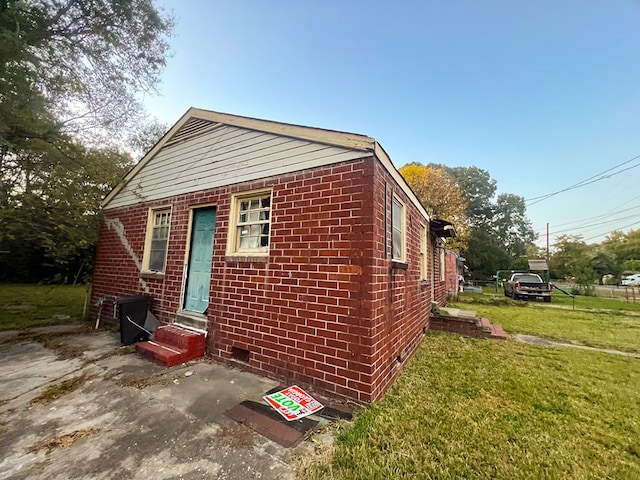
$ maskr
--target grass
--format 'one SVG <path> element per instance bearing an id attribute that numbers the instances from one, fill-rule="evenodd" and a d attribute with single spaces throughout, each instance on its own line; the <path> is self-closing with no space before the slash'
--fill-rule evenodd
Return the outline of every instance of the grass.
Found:
<path id="1" fill-rule="evenodd" d="M 76 430 L 68 434 L 60 435 L 51 435 L 36 442 L 25 450 L 28 453 L 37 453 L 41 450 L 46 450 L 47 455 L 57 448 L 67 448 L 69 447 L 78 440 L 95 435 L 101 431 L 97 428 L 89 428 L 91 429 Z"/>
<path id="2" fill-rule="evenodd" d="M 339 436 L 332 459 L 309 466 L 300 476 L 307 479 L 333 478 L 340 479 L 434 478 L 442 479 L 475 478 L 525 479 L 536 478 L 640 478 L 640 361 L 631 358 L 569 349 L 551 349 L 505 341 L 500 342 L 466 338 L 444 333 L 429 332 L 421 348 L 383 400 L 362 410 L 351 425 Z"/>
<path id="3" fill-rule="evenodd" d="M 43 326 L 78 323 L 82 322 L 82 316 L 86 290 L 86 286 L 46 285 L 34 285 L 0 284 L 0 330 L 23 330 Z"/>
<path id="4" fill-rule="evenodd" d="M 479 316 L 489 318 L 491 322 L 501 324 L 508 333 L 520 333 L 539 336 L 569 343 L 576 343 L 594 347 L 616 349 L 629 352 L 640 353 L 640 315 L 633 312 L 640 312 L 640 305 L 632 304 L 618 300 L 594 297 L 577 297 L 575 311 L 562 303 L 555 294 L 551 303 L 512 301 L 504 297 L 486 294 L 478 295 L 468 295 L 464 294 L 459 296 L 458 303 L 451 304 L 457 307 L 477 311 Z"/>
<path id="5" fill-rule="evenodd" d="M 87 380 L 86 376 L 80 375 L 63 381 L 49 387 L 37 397 L 30 402 L 29 406 L 31 407 L 41 405 L 45 405 L 52 402 L 57 399 L 80 388 Z"/>
<path id="6" fill-rule="evenodd" d="M 300 479 L 489 478 L 506 479 L 561 478 L 565 479 L 640 478 L 640 359 L 574 349 L 550 348 L 519 343 L 514 340 L 491 341 L 438 332 L 428 332 L 421 347 L 405 368 L 399 379 L 381 401 L 363 408 L 352 423 L 343 427 L 334 446 L 305 461 L 297 473 Z M 554 297 L 552 304 L 515 302 L 500 295 L 460 295 L 457 307 L 474 310 L 496 323 L 502 323 L 508 333 L 525 333 L 570 342 L 640 353 L 640 316 L 634 315 L 640 306 L 610 299 L 577 297 L 575 311 L 565 302 Z"/>

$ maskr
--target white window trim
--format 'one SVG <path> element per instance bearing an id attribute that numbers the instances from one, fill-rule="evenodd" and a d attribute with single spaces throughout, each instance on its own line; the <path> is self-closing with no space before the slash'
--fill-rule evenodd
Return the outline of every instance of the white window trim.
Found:
<path id="1" fill-rule="evenodd" d="M 153 207 L 149 209 L 148 214 L 142 266 L 142 273 L 164 274 L 166 270 L 167 264 L 168 250 L 171 233 L 172 215 L 172 205 L 167 205 L 165 206 Z M 165 251 L 164 266 L 163 270 L 151 270 L 150 267 L 151 247 L 153 236 L 153 231 L 155 220 L 155 215 L 164 211 L 169 211 L 169 222 L 167 238 L 167 245 Z"/>
<path id="2" fill-rule="evenodd" d="M 442 243 L 439 248 L 440 248 L 439 258 L 440 268 L 440 281 L 442 282 L 446 281 L 445 267 L 446 261 L 446 256 L 445 245 Z"/>
<path id="3" fill-rule="evenodd" d="M 226 256 L 247 257 L 251 257 L 258 256 L 263 257 L 268 256 L 271 243 L 271 237 L 273 222 L 273 193 L 271 188 L 267 188 L 237 193 L 232 195 L 231 202 L 228 225 Z M 262 196 L 269 193 L 271 199 L 270 203 L 269 226 L 269 246 L 255 249 L 247 249 L 239 250 L 238 243 L 238 225 L 239 205 L 242 200 L 258 196 Z"/>
<path id="4" fill-rule="evenodd" d="M 392 197 L 391 208 L 391 252 L 392 260 L 397 262 L 406 263 L 406 242 L 407 238 L 406 221 L 406 206 L 404 202 L 399 198 L 394 193 Z M 401 207 L 401 257 L 397 259 L 394 255 L 393 241 L 394 223 L 394 203 L 397 202 Z"/>
<path id="5" fill-rule="evenodd" d="M 428 228 L 424 225 L 420 223 L 420 281 L 428 281 L 428 245 L 429 235 Z"/>

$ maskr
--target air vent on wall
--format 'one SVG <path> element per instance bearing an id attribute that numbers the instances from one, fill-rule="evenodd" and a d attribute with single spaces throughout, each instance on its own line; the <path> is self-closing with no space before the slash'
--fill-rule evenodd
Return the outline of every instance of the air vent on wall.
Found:
<path id="1" fill-rule="evenodd" d="M 165 145 L 173 144 L 194 136 L 211 130 L 221 125 L 221 124 L 198 118 L 191 118 L 167 141 Z"/>

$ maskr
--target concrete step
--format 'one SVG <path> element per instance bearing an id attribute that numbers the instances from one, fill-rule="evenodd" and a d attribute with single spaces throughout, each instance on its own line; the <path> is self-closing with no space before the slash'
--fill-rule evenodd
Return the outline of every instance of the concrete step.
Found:
<path id="1" fill-rule="evenodd" d="M 136 352 L 141 356 L 158 364 L 168 367 L 172 367 L 186 361 L 186 352 L 184 351 L 175 350 L 165 345 L 159 344 L 153 341 L 148 341 L 146 342 L 140 342 L 136 344 Z"/>
<path id="2" fill-rule="evenodd" d="M 201 330 L 206 331 L 208 326 L 208 319 L 206 315 L 203 315 L 192 312 L 182 312 L 177 314 L 175 322 L 179 324 L 184 325 L 195 328 Z"/>
<path id="3" fill-rule="evenodd" d="M 172 324 L 159 327 L 155 331 L 153 340 L 158 343 L 172 347 L 179 350 L 187 350 L 202 349 L 203 353 L 206 345 L 206 337 L 204 332 L 199 332 Z"/>
<path id="4" fill-rule="evenodd" d="M 171 367 L 204 356 L 206 348 L 206 336 L 204 332 L 198 332 L 174 325 L 167 325 L 156 328 L 153 341 L 136 343 L 136 350 L 141 356 L 161 365 Z"/>
<path id="5" fill-rule="evenodd" d="M 477 322 L 477 326 L 481 328 L 484 332 L 491 332 L 492 326 L 490 322 L 487 318 L 480 318 Z"/>

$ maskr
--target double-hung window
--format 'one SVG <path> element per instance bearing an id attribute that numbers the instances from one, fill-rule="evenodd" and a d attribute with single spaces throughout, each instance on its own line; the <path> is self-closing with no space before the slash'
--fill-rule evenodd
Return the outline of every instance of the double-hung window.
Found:
<path id="1" fill-rule="evenodd" d="M 233 203 L 228 254 L 263 254 L 268 253 L 270 236 L 271 204 L 271 191 L 264 191 L 255 193 L 233 196 Z"/>
<path id="2" fill-rule="evenodd" d="M 427 252 L 428 232 L 426 226 L 421 226 L 420 245 L 420 280 L 428 280 L 428 250 Z"/>
<path id="3" fill-rule="evenodd" d="M 151 209 L 149 213 L 146 236 L 144 256 L 143 259 L 143 270 L 155 272 L 165 272 L 171 216 L 171 208 L 161 208 L 159 209 Z"/>
<path id="4" fill-rule="evenodd" d="M 405 229 L 405 206 L 398 198 L 394 196 L 392 202 L 392 260 L 395 261 L 404 263 L 406 261 L 405 244 L 406 240 Z"/>

